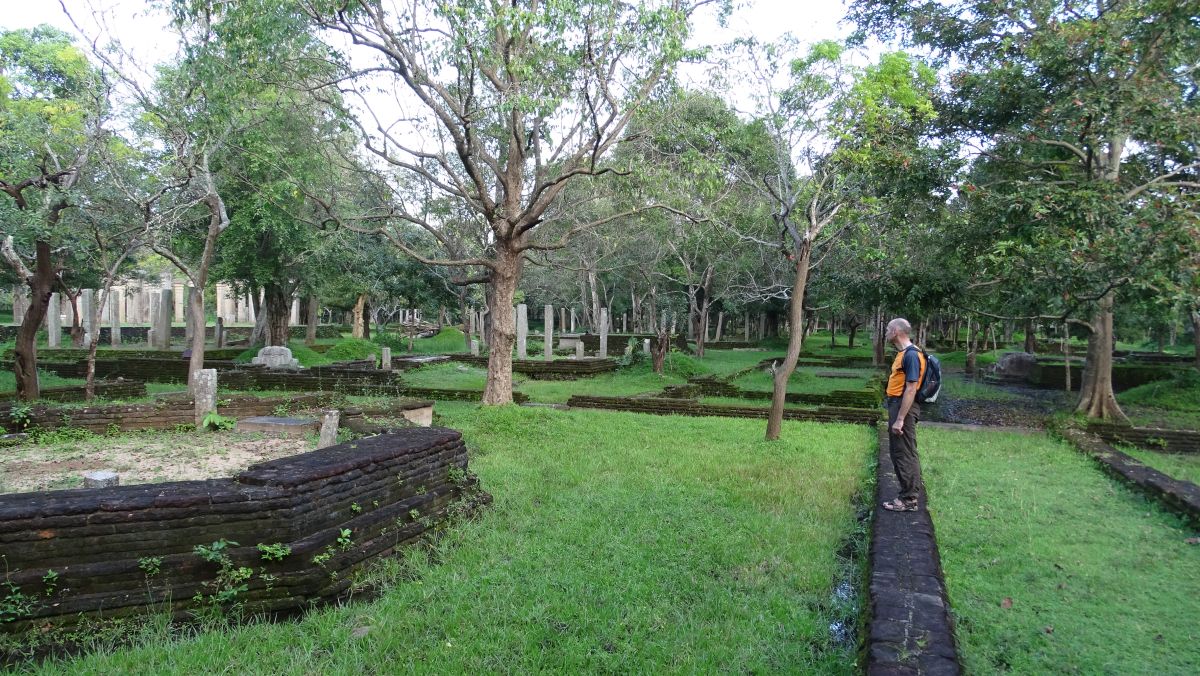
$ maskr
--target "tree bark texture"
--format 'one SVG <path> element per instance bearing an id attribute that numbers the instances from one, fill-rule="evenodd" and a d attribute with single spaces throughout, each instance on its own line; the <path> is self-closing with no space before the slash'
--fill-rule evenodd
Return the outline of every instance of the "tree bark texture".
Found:
<path id="1" fill-rule="evenodd" d="M 264 286 L 264 305 L 266 321 L 266 345 L 271 346 L 287 346 L 289 341 L 290 298 L 284 288 L 279 284 L 272 282 Z"/>
<path id="2" fill-rule="evenodd" d="M 1113 293 L 1109 292 L 1099 302 L 1092 324 L 1092 331 L 1089 338 L 1087 358 L 1077 411 L 1083 413 L 1089 418 L 1115 421 L 1128 424 L 1128 420 L 1115 399 L 1112 377 L 1113 355 L 1113 314 L 1114 300 Z"/>
<path id="3" fill-rule="evenodd" d="M 37 241 L 35 245 L 35 268 L 26 281 L 31 291 L 29 305 L 17 334 L 14 350 L 14 364 L 13 368 L 18 398 L 24 401 L 34 401 L 40 397 L 40 386 L 37 371 L 36 335 L 46 315 L 50 298 L 57 281 L 57 274 L 51 257 L 50 246 L 47 241 Z"/>
<path id="4" fill-rule="evenodd" d="M 357 298 L 353 307 L 352 324 L 352 337 L 361 340 L 364 336 L 365 313 L 364 311 L 367 298 L 367 293 L 360 293 Z"/>
<path id="5" fill-rule="evenodd" d="M 777 440 L 780 436 L 786 399 L 787 385 L 796 367 L 803 342 L 803 306 L 808 276 L 811 248 L 806 244 L 795 257 L 795 277 L 792 290 L 789 317 L 789 321 L 791 328 L 786 356 L 782 365 L 775 371 L 772 400 L 765 437 L 768 441 Z"/>
<path id="6" fill-rule="evenodd" d="M 489 345 L 487 377 L 482 401 L 483 405 L 499 405 L 512 403 L 512 360 L 515 341 L 515 315 L 513 309 L 516 289 L 521 273 L 522 255 L 512 240 L 501 240 L 497 242 L 495 264 L 492 269 L 490 301 L 490 323 L 491 333 Z"/>

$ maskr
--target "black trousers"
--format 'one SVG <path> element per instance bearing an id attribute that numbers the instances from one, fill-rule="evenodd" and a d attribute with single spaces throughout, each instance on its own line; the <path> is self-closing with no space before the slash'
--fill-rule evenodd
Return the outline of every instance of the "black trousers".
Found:
<path id="1" fill-rule="evenodd" d="M 916 427 L 921 412 L 915 400 L 905 417 L 902 434 L 895 434 L 892 428 L 898 415 L 901 402 L 901 397 L 889 397 L 888 402 L 888 422 L 890 455 L 900 487 L 900 498 L 907 501 L 917 499 L 924 488 L 917 448 Z"/>

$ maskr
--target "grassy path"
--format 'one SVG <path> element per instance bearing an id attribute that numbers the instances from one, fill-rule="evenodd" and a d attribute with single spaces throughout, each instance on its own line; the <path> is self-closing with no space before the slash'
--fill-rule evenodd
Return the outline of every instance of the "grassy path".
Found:
<path id="1" fill-rule="evenodd" d="M 874 441 L 865 427 L 786 423 L 783 443 L 761 442 L 762 422 L 519 408 L 481 410 L 467 404 L 439 404 L 444 424 L 464 430 L 472 450 L 472 464 L 496 503 L 476 521 L 455 526 L 431 557 L 410 555 L 403 566 L 408 581 L 397 579 L 378 601 L 312 613 L 297 622 L 242 627 L 169 641 L 165 629 L 149 633 L 141 647 L 44 666 L 45 673 L 450 673 L 609 672 L 852 673 L 854 656 L 828 642 L 827 596 L 839 569 L 837 547 L 856 527 L 850 497 L 864 485 Z"/>
<path id="2" fill-rule="evenodd" d="M 922 460 L 960 647 L 968 673 L 1192 674 L 1200 671 L 1200 550 L 1186 541 L 1197 534 L 1181 526 L 1181 521 L 1099 471 L 1090 460 L 1063 443 L 1048 438 L 997 432 L 926 429 L 921 436 Z"/>

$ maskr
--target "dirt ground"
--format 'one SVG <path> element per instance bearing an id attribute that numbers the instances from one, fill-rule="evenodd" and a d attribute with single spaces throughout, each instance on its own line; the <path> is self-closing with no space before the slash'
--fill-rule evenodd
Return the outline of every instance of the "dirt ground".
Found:
<path id="1" fill-rule="evenodd" d="M 121 485 L 157 482 L 228 477 L 255 463 L 309 451 L 315 447 L 315 439 L 298 438 L 290 439 L 267 437 L 260 433 L 226 431 L 197 435 L 193 433 L 145 432 L 37 444 L 31 443 L 0 449 L 0 492 L 23 492 L 81 487 L 83 472 L 99 469 L 110 469 L 119 473 Z"/>

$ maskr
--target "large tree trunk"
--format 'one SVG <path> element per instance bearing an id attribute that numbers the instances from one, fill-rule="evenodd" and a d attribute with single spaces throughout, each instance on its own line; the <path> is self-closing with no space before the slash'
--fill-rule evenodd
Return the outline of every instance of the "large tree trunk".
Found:
<path id="1" fill-rule="evenodd" d="M 80 349 L 84 347 L 84 335 L 81 316 L 80 302 L 81 293 L 73 295 L 69 293 L 64 294 L 67 298 L 72 311 L 72 323 L 70 333 L 73 348 Z"/>
<path id="2" fill-rule="evenodd" d="M 189 375 L 188 380 L 189 392 L 193 393 L 195 378 L 199 371 L 203 369 L 206 338 L 206 320 L 204 306 L 204 287 L 193 280 L 195 289 L 191 296 L 188 310 L 190 314 L 193 331 L 189 364 Z"/>
<path id="3" fill-rule="evenodd" d="M 317 334 L 317 328 L 319 321 L 320 304 L 316 294 L 308 295 L 307 304 L 307 309 L 305 341 L 305 345 L 310 347 L 316 344 Z M 439 307 L 439 322 L 441 309 Z"/>
<path id="4" fill-rule="evenodd" d="M 362 339 L 364 335 L 365 314 L 364 310 L 367 299 L 367 293 L 360 293 L 356 300 L 353 310 L 352 323 L 352 337 L 358 339 Z"/>
<path id="5" fill-rule="evenodd" d="M 774 373 L 774 385 L 770 412 L 765 436 L 766 440 L 777 440 L 780 436 L 786 399 L 787 385 L 796 367 L 803 341 L 803 306 L 808 275 L 811 250 L 806 244 L 795 258 L 795 277 L 791 295 L 789 319 L 790 327 L 788 347 L 784 362 Z"/>
<path id="6" fill-rule="evenodd" d="M 1110 292 L 1100 300 L 1092 322 L 1092 332 L 1089 338 L 1084 377 L 1079 403 L 1076 410 L 1089 418 L 1129 423 L 1128 419 L 1120 408 L 1115 398 L 1112 379 L 1113 351 L 1113 310 L 1114 302 L 1113 293 Z"/>
<path id="7" fill-rule="evenodd" d="M 1025 327 L 1025 336 L 1023 349 L 1027 353 L 1032 354 L 1036 352 L 1036 345 L 1035 326 L 1033 320 L 1026 320 Z"/>
<path id="8" fill-rule="evenodd" d="M 513 305 L 516 289 L 521 273 L 521 252 L 515 250 L 515 242 L 500 239 L 496 246 L 495 267 L 492 271 L 490 301 L 490 323 L 491 331 L 488 356 L 488 372 L 482 401 L 483 405 L 500 405 L 512 403 L 512 362 L 515 339 L 515 320 Z"/>
<path id="9" fill-rule="evenodd" d="M 51 257 L 49 242 L 37 241 L 35 246 L 36 258 L 33 273 L 27 280 L 31 293 L 29 305 L 17 334 L 14 350 L 14 363 L 13 367 L 17 396 L 24 401 L 34 401 L 40 397 L 40 386 L 37 373 L 36 337 L 42 322 L 45 318 L 49 302 L 57 277 Z"/>
<path id="10" fill-rule="evenodd" d="M 271 346 L 287 346 L 290 338 L 289 323 L 291 309 L 289 296 L 281 285 L 271 282 L 264 285 L 264 303 L 266 327 L 266 345 Z"/>

